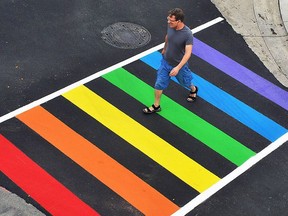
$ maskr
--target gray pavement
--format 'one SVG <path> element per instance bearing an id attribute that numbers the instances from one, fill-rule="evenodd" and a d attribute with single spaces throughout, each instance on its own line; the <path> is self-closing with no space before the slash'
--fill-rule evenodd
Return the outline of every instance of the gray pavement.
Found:
<path id="1" fill-rule="evenodd" d="M 249 46 L 255 53 L 267 68 L 284 86 L 288 87 L 288 17 L 288 0 L 247 0 L 243 1 L 233 0 L 211 0 L 215 5 L 227 21 L 237 33 L 241 34 Z M 0 215 L 43 215 L 42 213 L 19 197 L 0 187 Z"/>
<path id="2" fill-rule="evenodd" d="M 44 214 L 30 204 L 26 203 L 23 199 L 12 193 L 1 187 L 0 188 L 0 215 L 3 216 L 15 216 L 13 215 L 22 216 L 43 216 Z"/>

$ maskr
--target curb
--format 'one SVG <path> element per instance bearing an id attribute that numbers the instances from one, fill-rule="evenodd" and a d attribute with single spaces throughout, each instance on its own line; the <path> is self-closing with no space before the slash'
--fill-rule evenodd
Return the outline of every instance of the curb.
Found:
<path id="1" fill-rule="evenodd" d="M 288 31 L 288 0 L 279 0 L 280 13 L 284 24 L 284 26 L 286 30 L 287 33 Z"/>

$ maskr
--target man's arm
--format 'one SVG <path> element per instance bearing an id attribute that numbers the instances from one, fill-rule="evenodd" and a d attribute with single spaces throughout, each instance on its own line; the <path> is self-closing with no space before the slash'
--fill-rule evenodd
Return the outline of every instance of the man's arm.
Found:
<path id="1" fill-rule="evenodd" d="M 166 34 L 165 39 L 164 48 L 163 49 L 161 53 L 162 53 L 163 56 L 165 54 L 168 41 L 168 37 Z"/>
<path id="2" fill-rule="evenodd" d="M 185 48 L 185 53 L 182 59 L 178 65 L 171 70 L 170 75 L 171 76 L 176 76 L 181 68 L 185 65 L 191 56 L 192 54 L 192 47 L 193 47 L 191 43 L 190 45 L 186 45 Z"/>

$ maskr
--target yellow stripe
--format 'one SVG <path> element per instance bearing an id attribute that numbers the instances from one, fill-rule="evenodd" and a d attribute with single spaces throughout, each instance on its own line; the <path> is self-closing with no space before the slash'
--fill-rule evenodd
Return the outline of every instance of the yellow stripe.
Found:
<path id="1" fill-rule="evenodd" d="M 150 131 L 102 98 L 84 86 L 80 86 L 62 95 L 65 96 L 64 97 L 108 128 L 155 161 L 192 187 L 198 191 L 202 192 L 218 181 L 220 177 L 218 177 L 190 158 Z"/>

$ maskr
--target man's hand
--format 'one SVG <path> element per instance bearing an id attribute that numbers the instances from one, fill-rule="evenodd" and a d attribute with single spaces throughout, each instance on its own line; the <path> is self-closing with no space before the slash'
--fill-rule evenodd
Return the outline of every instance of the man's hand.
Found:
<path id="1" fill-rule="evenodd" d="M 170 71 L 169 76 L 176 76 L 178 73 L 180 69 L 180 68 L 176 66 L 177 67 L 175 67 Z"/>

